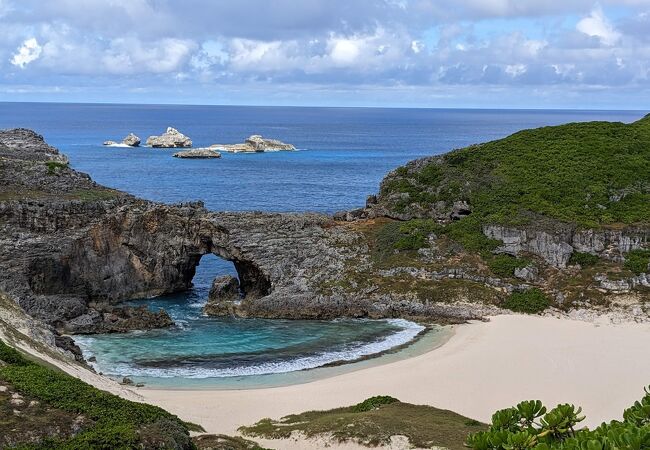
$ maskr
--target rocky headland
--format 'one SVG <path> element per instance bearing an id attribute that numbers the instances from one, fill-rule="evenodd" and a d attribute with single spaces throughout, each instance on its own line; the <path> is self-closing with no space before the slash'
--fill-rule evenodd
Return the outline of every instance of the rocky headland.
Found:
<path id="1" fill-rule="evenodd" d="M 648 218 L 622 223 L 596 225 L 560 219 L 531 210 L 521 212 L 523 220 L 505 221 L 483 215 L 481 183 L 464 174 L 467 184 L 455 185 L 454 164 L 480 153 L 480 147 L 416 161 L 387 175 L 378 196 L 370 196 L 366 208 L 339 214 L 334 218 L 322 214 L 234 213 L 207 211 L 200 202 L 172 205 L 151 202 L 95 184 L 89 176 L 69 169 L 66 158 L 30 130 L 0 131 L 0 289 L 28 314 L 42 322 L 54 340 L 55 334 L 110 332 L 171 325 L 167 314 L 122 306 L 122 301 L 189 289 L 201 255 L 211 253 L 233 262 L 239 276 L 238 286 L 232 279 L 215 281 L 208 308 L 212 314 L 270 318 L 329 319 L 338 317 L 403 318 L 450 323 L 483 317 L 523 301 L 558 311 L 620 309 L 632 320 L 647 320 L 646 303 L 649 297 L 647 248 L 650 241 Z M 638 194 L 623 186 L 628 194 L 611 203 L 622 212 L 626 202 L 647 195 L 647 173 L 636 168 Z M 648 126 L 646 120 L 631 126 Z"/>
<path id="2" fill-rule="evenodd" d="M 297 149 L 294 146 L 275 139 L 266 139 L 259 135 L 253 135 L 245 139 L 244 143 L 234 144 L 216 144 L 211 146 L 211 148 L 227 152 L 238 153 L 250 153 L 272 151 L 292 151 Z"/>

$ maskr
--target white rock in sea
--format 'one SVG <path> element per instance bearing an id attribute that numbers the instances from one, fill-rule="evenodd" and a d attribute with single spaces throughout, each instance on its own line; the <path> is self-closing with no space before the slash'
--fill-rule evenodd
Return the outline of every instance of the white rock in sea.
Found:
<path id="1" fill-rule="evenodd" d="M 155 148 L 187 148 L 192 146 L 192 142 L 190 138 L 180 132 L 172 127 L 168 127 L 165 133 L 159 136 L 151 136 L 147 139 L 146 144 Z"/>
<path id="2" fill-rule="evenodd" d="M 214 149 L 210 148 L 196 148 L 198 149 L 187 150 L 179 152 L 173 154 L 173 158 L 174 157 L 185 159 L 212 159 L 221 157 L 220 153 Z"/>
<path id="3" fill-rule="evenodd" d="M 112 140 L 108 140 L 103 143 L 104 146 L 124 146 L 135 147 L 139 146 L 141 142 L 140 138 L 136 134 L 131 133 L 123 139 L 121 143 Z"/>
<path id="4" fill-rule="evenodd" d="M 256 152 L 277 151 L 284 150 L 288 151 L 297 150 L 294 146 L 275 139 L 266 139 L 259 135 L 253 135 L 246 139 L 244 143 L 234 144 L 217 144 L 210 146 L 213 148 L 233 153 L 246 152 L 252 153 Z"/>

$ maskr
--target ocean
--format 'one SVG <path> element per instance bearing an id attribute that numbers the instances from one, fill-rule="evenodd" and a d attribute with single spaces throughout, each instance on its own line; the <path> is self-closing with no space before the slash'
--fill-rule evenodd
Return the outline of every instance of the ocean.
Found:
<path id="1" fill-rule="evenodd" d="M 502 137 L 525 128 L 553 125 L 569 122 L 600 120 L 631 122 L 644 116 L 642 111 L 498 110 L 262 107 L 17 103 L 0 103 L 0 128 L 24 127 L 33 129 L 69 156 L 74 169 L 90 174 L 96 182 L 152 200 L 168 203 L 202 200 L 210 210 L 317 211 L 327 213 L 363 206 L 366 196 L 377 191 L 381 179 L 390 170 L 410 160 Z M 195 379 L 219 380 L 281 374 L 365 357 L 410 342 L 423 328 L 407 321 L 361 321 L 343 320 L 324 322 L 207 318 L 200 313 L 212 279 L 223 273 L 236 274 L 231 263 L 206 254 L 198 268 L 192 291 L 137 302 L 167 309 L 178 325 L 172 329 L 78 338 L 87 355 L 96 355 L 98 370 L 117 377 L 129 376 L 153 385 L 173 380 L 181 386 Z M 241 142 L 250 135 L 259 134 L 293 144 L 299 151 L 246 154 L 226 154 L 216 160 L 182 160 L 172 157 L 173 149 L 102 147 L 104 140 L 120 140 L 132 131 L 142 138 L 163 132 L 170 125 L 192 138 L 195 147 Z"/>

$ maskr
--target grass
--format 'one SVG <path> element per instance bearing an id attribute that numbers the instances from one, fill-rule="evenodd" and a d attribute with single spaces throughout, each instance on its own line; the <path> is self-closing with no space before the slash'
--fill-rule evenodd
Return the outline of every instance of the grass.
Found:
<path id="1" fill-rule="evenodd" d="M 592 228 L 613 224 L 650 224 L 650 116 L 631 124 L 600 122 L 578 123 L 521 131 L 503 139 L 454 151 L 425 163 L 410 164 L 391 173 L 382 184 L 380 199 L 389 207 L 402 214 L 406 212 L 418 217 L 427 214 L 437 202 L 445 202 L 450 208 L 453 201 L 466 201 L 472 209 L 472 215 L 484 223 L 518 224 L 528 222 L 532 216 L 539 215 Z"/>
<path id="2" fill-rule="evenodd" d="M 4 363 L 0 369 L 0 379 L 25 396 L 35 399 L 56 410 L 83 416 L 91 425 L 70 438 L 53 438 L 24 448 L 41 449 L 126 449 L 143 447 L 148 448 L 193 448 L 189 435 L 188 426 L 175 416 L 158 407 L 129 401 L 95 388 L 71 376 L 28 360 L 15 350 L 0 340 L 0 359 Z"/>
<path id="3" fill-rule="evenodd" d="M 246 435 L 272 439 L 289 438 L 293 432 L 299 432 L 307 438 L 330 434 L 335 441 L 354 441 L 371 446 L 384 445 L 390 443 L 391 436 L 400 435 L 406 436 L 412 446 L 427 448 L 437 446 L 455 450 L 461 450 L 468 433 L 486 430 L 485 425 L 452 412 L 427 406 L 404 403 L 386 396 L 368 399 L 357 405 L 325 411 L 312 411 L 285 417 L 280 420 L 264 419 L 249 427 L 243 427 L 239 430 Z"/>

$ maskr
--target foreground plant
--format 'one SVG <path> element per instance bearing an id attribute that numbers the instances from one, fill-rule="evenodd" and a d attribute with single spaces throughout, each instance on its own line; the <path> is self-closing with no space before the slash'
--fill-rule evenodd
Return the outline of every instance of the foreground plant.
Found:
<path id="1" fill-rule="evenodd" d="M 476 450 L 524 450 L 528 449 L 541 450 L 559 449 L 564 450 L 639 450 L 650 449 L 650 388 L 646 388 L 644 397 L 623 412 L 623 422 L 614 420 L 592 430 L 576 427 L 586 418 L 581 414 L 582 409 L 569 404 L 562 404 L 549 411 L 539 400 L 522 402 L 514 407 L 495 412 L 488 430 L 470 434 L 466 446 Z"/>

